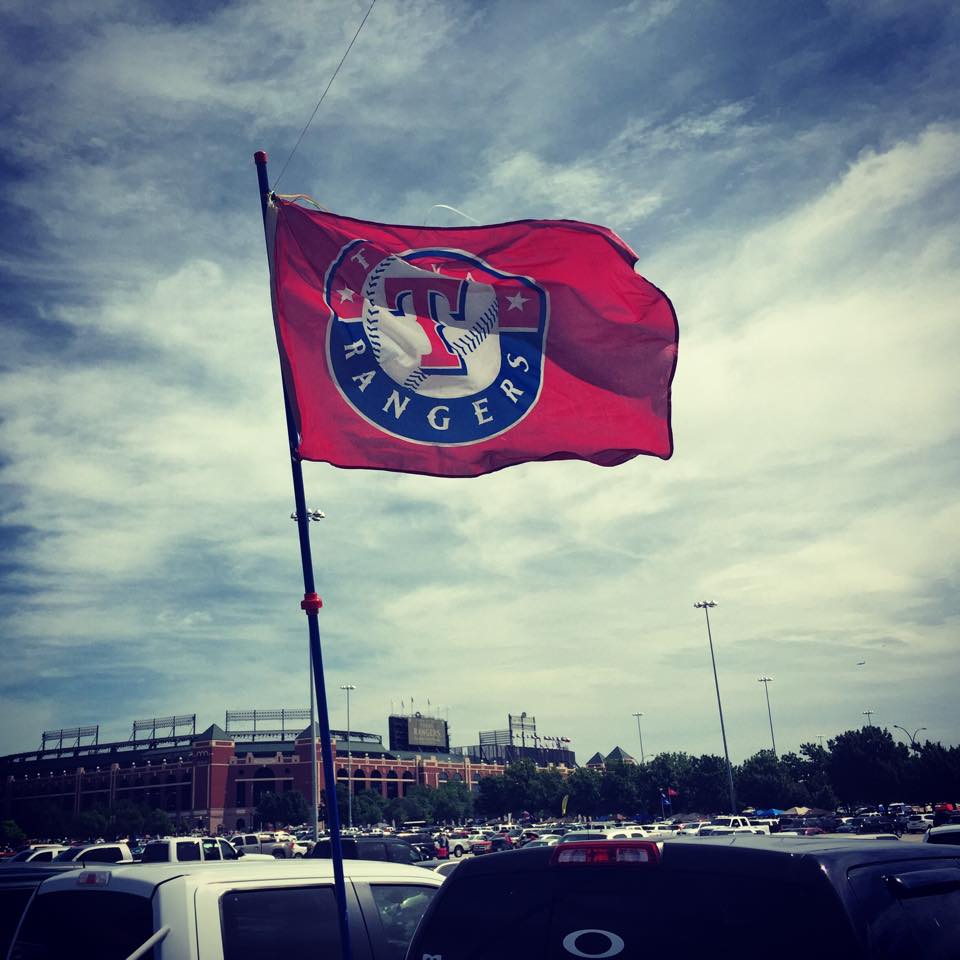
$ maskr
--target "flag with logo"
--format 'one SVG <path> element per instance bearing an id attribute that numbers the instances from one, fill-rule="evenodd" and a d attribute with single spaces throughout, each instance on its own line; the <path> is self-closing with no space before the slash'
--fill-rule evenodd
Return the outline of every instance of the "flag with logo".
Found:
<path id="1" fill-rule="evenodd" d="M 678 326 L 672 306 L 664 294 L 635 271 L 636 254 L 610 229 L 576 221 L 523 221 L 478 227 L 434 228 L 384 225 L 306 209 L 291 200 L 275 198 L 269 213 L 274 225 L 271 263 L 276 324 L 281 361 L 299 437 L 298 456 L 343 467 L 380 469 L 449 477 L 476 476 L 524 462 L 575 458 L 610 467 L 642 454 L 671 457 L 670 391 L 677 358 Z"/>

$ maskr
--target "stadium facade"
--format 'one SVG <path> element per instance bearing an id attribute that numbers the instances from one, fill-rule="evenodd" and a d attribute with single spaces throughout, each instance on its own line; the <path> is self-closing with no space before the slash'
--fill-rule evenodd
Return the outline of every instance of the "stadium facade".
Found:
<path id="1" fill-rule="evenodd" d="M 166 811 L 173 819 L 209 832 L 252 829 L 256 807 L 263 793 L 296 790 L 310 797 L 311 728 L 291 729 L 287 724 L 300 718 L 301 711 L 242 711 L 227 715 L 227 730 L 214 723 L 198 734 L 194 715 L 136 722 L 129 740 L 100 743 L 97 727 L 45 733 L 39 750 L 0 757 L 3 819 L 14 819 L 33 808 L 52 805 L 69 814 L 126 801 Z M 331 730 L 337 782 L 344 790 L 349 782 L 355 794 L 370 789 L 387 798 L 402 797 L 414 785 L 436 788 L 447 782 L 461 782 L 473 792 L 484 777 L 504 774 L 505 760 L 489 760 L 467 750 L 447 747 L 448 752 L 386 749 L 379 734 Z M 565 772 L 576 764 L 569 750 L 569 764 L 552 762 L 525 749 L 512 758 L 525 756 Z M 236 719 L 254 715 L 253 728 L 234 729 Z M 282 716 L 281 726 L 263 727 L 264 719 Z M 318 788 L 324 789 L 323 770 L 318 758 Z"/>

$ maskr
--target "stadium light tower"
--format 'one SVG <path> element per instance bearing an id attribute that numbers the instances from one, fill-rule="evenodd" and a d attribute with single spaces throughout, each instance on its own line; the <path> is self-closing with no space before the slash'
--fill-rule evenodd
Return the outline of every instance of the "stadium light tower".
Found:
<path id="1" fill-rule="evenodd" d="M 703 609 L 705 614 L 715 685 L 725 758 L 731 809 L 731 815 L 737 812 L 732 774 L 732 768 L 730 762 L 722 710 L 722 706 L 719 688 L 712 637 L 709 619 L 709 609 L 718 605 L 713 601 L 702 601 L 694 603 L 694 607 Z"/>
<path id="2" fill-rule="evenodd" d="M 764 684 L 770 729 L 773 751 L 776 759 L 777 755 L 771 709 L 770 704 L 768 684 L 773 681 L 774 677 L 762 676 L 757 681 Z"/>
<path id="3" fill-rule="evenodd" d="M 638 733 L 640 745 L 641 759 L 641 764 L 645 764 L 644 750 L 643 746 L 642 733 L 640 721 L 644 713 L 638 712 L 632 715 L 637 719 Z"/>
<path id="4" fill-rule="evenodd" d="M 350 695 L 351 691 L 355 690 L 357 686 L 350 684 L 340 685 L 340 689 L 346 692 L 347 722 L 347 748 L 348 770 L 347 784 L 348 794 L 348 826 L 351 832 L 353 828 L 352 811 L 352 759 L 350 743 Z"/>

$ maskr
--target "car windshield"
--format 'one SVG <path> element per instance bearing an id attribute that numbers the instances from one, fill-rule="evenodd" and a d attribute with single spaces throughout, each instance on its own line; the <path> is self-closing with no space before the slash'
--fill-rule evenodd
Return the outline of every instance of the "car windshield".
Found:
<path id="1" fill-rule="evenodd" d="M 150 899 L 119 892 L 96 890 L 70 890 L 36 896 L 28 909 L 10 955 L 15 960 L 52 960 L 63 957 L 95 957 L 99 960 L 124 960 L 153 934 L 153 916 Z"/>
<path id="2" fill-rule="evenodd" d="M 80 846 L 74 846 L 68 848 L 60 853 L 54 858 L 56 861 L 67 862 L 71 862 L 75 860 L 86 847 Z"/>
<path id="3" fill-rule="evenodd" d="M 507 958 L 535 958 L 539 960 L 568 960 L 572 957 L 725 957 L 721 945 L 737 944 L 737 960 L 794 960 L 843 956 L 842 949 L 857 955 L 836 904 L 821 900 L 816 890 L 767 878 L 729 876 L 719 885 L 714 877 L 663 870 L 660 866 L 583 868 L 551 867 L 539 874 L 501 871 L 465 877 L 461 867 L 448 879 L 422 923 L 409 950 L 409 957 L 449 957 L 458 960 L 503 960 Z M 794 909 L 797 902 L 816 912 L 819 921 L 797 932 Z M 497 919 L 484 927 L 483 936 L 465 937 L 480 915 Z M 697 924 L 689 924 L 690 903 L 697 903 Z M 751 903 L 764 903 L 764 910 L 749 909 Z"/>

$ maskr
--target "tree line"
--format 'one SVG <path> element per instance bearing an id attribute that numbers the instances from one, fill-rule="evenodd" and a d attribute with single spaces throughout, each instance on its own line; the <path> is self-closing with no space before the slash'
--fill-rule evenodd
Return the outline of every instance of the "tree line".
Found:
<path id="1" fill-rule="evenodd" d="M 928 741 L 909 748 L 895 741 L 889 731 L 873 725 L 839 734 L 824 745 L 804 743 L 798 752 L 776 756 L 772 750 L 762 750 L 732 769 L 737 808 L 784 809 L 798 805 L 834 811 L 837 807 L 898 801 L 918 803 L 960 800 L 960 747 L 948 747 Z M 714 755 L 695 756 L 682 752 L 659 754 L 646 764 L 608 763 L 603 771 L 579 767 L 565 779 L 555 770 L 539 770 L 530 762 L 512 764 L 501 778 L 484 778 L 476 800 L 477 812 L 486 816 L 528 812 L 535 816 L 627 814 L 647 818 L 659 813 L 723 811 L 730 807 L 728 780 L 724 758 Z"/>
<path id="2" fill-rule="evenodd" d="M 603 771 L 579 767 L 565 778 L 556 768 L 540 769 L 529 760 L 509 764 L 503 776 L 482 777 L 475 795 L 461 782 L 448 782 L 435 789 L 415 784 L 403 797 L 386 798 L 376 791 L 361 791 L 352 798 L 352 821 L 356 825 L 418 821 L 456 823 L 476 816 L 499 817 L 507 814 L 546 817 L 622 814 L 647 818 L 663 813 L 716 812 L 730 807 L 725 762 L 721 756 L 661 753 L 645 764 L 609 763 Z M 908 748 L 895 740 L 887 730 L 871 725 L 830 738 L 825 746 L 806 742 L 798 752 L 775 756 L 771 750 L 760 751 L 732 769 L 737 806 L 761 809 L 804 806 L 833 810 L 838 806 L 897 801 L 920 803 L 960 800 L 960 749 L 928 741 Z M 40 804 L 24 812 L 19 822 L 0 822 L 0 841 L 14 845 L 27 837 L 76 837 L 161 835 L 188 831 L 190 824 L 175 822 L 168 813 L 122 800 L 112 808 L 98 807 L 70 815 L 53 804 Z M 299 791 L 261 795 L 252 828 L 309 822 L 309 804 Z M 350 820 L 346 789 L 336 790 L 342 825 Z"/>

